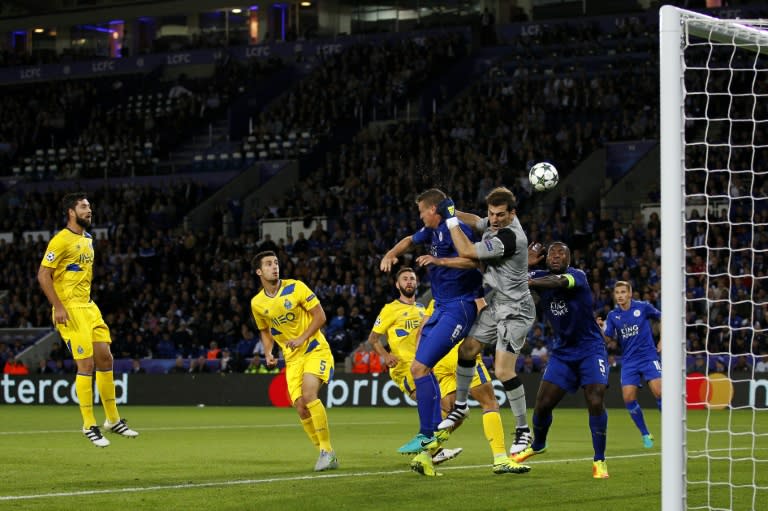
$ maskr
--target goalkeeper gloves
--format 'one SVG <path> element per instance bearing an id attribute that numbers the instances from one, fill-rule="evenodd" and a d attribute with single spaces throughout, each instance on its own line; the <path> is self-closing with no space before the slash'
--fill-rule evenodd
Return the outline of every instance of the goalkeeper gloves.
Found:
<path id="1" fill-rule="evenodd" d="M 441 201 L 437 206 L 437 213 L 441 215 L 444 220 L 455 217 L 455 204 L 451 198 L 446 198 Z"/>

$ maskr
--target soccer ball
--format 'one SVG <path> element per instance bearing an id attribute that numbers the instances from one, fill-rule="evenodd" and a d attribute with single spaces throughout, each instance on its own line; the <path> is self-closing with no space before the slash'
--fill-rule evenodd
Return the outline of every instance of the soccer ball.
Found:
<path id="1" fill-rule="evenodd" d="M 529 172 L 529 180 L 532 186 L 535 191 L 543 191 L 553 189 L 558 183 L 559 179 L 559 175 L 557 170 L 553 164 L 546 162 L 540 162 L 532 166 Z"/>

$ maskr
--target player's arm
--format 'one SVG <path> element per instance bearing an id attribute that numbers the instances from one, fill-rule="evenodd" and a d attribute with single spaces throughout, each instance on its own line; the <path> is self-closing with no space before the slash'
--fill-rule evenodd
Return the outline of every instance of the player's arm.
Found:
<path id="1" fill-rule="evenodd" d="M 265 362 L 268 367 L 275 367 L 277 363 L 277 359 L 273 356 L 273 350 L 275 343 L 269 328 L 260 329 L 261 340 L 264 350 Z"/>
<path id="2" fill-rule="evenodd" d="M 395 367 L 399 361 L 398 357 L 387 351 L 381 342 L 381 338 L 385 337 L 381 334 L 371 331 L 369 335 L 368 341 L 373 348 L 380 356 L 384 364 L 388 367 Z"/>
<path id="3" fill-rule="evenodd" d="M 456 210 L 455 215 L 461 222 L 471 227 L 474 231 L 478 232 L 482 232 L 484 229 L 483 225 L 484 225 L 483 219 L 479 216 L 474 214 Z"/>
<path id="4" fill-rule="evenodd" d="M 412 249 L 414 245 L 413 238 L 412 236 L 407 236 L 402 239 L 382 257 L 380 264 L 380 270 L 388 273 L 397 262 L 400 255 Z"/>
<path id="5" fill-rule="evenodd" d="M 428 254 L 420 256 L 416 259 L 416 263 L 420 266 L 427 266 L 431 264 L 437 266 L 442 266 L 459 269 L 470 269 L 479 268 L 480 264 L 477 260 L 464 257 L 459 257 L 439 258 Z"/>
<path id="6" fill-rule="evenodd" d="M 610 335 L 607 333 L 612 330 L 610 326 L 609 327 L 610 319 L 607 323 L 602 317 L 598 316 L 595 318 L 605 342 L 608 344 L 615 343 L 615 339 Z"/>
<path id="7" fill-rule="evenodd" d="M 308 311 L 312 318 L 311 322 L 305 331 L 300 336 L 295 339 L 290 340 L 286 342 L 286 346 L 293 349 L 297 348 L 305 343 L 309 339 L 315 336 L 315 335 L 326 322 L 326 315 L 319 301 L 313 308 Z"/>
<path id="8" fill-rule="evenodd" d="M 38 272 L 37 279 L 42 289 L 48 300 L 54 309 L 54 320 L 55 324 L 66 324 L 69 318 L 66 309 L 56 293 L 53 283 L 54 268 L 41 265 Z"/>
<path id="9" fill-rule="evenodd" d="M 529 278 L 528 283 L 530 288 L 546 289 L 567 288 L 571 288 L 575 287 L 575 280 L 573 276 L 567 273 L 565 274 L 552 274 L 537 278 Z"/>

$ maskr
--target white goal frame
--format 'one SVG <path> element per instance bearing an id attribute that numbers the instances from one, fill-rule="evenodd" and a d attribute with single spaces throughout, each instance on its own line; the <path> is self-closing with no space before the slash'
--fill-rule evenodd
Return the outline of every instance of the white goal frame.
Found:
<path id="1" fill-rule="evenodd" d="M 740 23 L 737 19 L 727 23 L 712 17 L 670 6 L 660 8 L 660 106 L 661 208 L 662 227 L 661 234 L 661 296 L 664 318 L 662 328 L 664 376 L 662 382 L 664 401 L 662 417 L 662 511 L 678 511 L 686 509 L 686 471 L 687 463 L 685 389 L 686 374 L 685 367 L 685 244 L 684 129 L 684 113 L 683 46 L 685 34 L 683 24 L 687 25 L 688 33 L 714 41 L 736 45 L 746 50 L 768 52 L 768 35 L 764 32 Z"/>

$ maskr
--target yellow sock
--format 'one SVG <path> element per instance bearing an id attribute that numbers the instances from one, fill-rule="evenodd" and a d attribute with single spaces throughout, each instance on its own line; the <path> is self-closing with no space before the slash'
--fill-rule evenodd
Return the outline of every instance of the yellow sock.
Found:
<path id="1" fill-rule="evenodd" d="M 110 423 L 116 423 L 120 418 L 116 405 L 115 398 L 115 388 L 113 374 L 113 370 L 105 371 L 96 370 L 96 382 L 103 408 L 104 408 L 106 416 Z"/>
<path id="2" fill-rule="evenodd" d="M 506 451 L 503 426 L 501 417 L 499 411 L 490 411 L 488 412 L 484 412 L 482 417 L 484 433 L 489 443 L 492 452 L 495 458 L 501 456 L 507 456 Z"/>
<path id="3" fill-rule="evenodd" d="M 96 421 L 93 410 L 93 376 L 78 373 L 76 376 L 75 383 L 76 393 L 78 397 L 80 410 L 83 420 L 83 426 L 86 430 L 97 424 Z"/>
<path id="4" fill-rule="evenodd" d="M 327 451 L 332 451 L 330 436 L 326 411 L 324 406 L 320 400 L 317 399 L 307 404 L 307 407 L 311 415 L 311 418 L 317 438 L 320 449 Z"/>
<path id="5" fill-rule="evenodd" d="M 314 426 L 312 417 L 310 417 L 305 419 L 301 419 L 301 423 L 303 427 L 305 432 L 314 446 L 319 449 L 320 448 L 317 434 Z"/>

